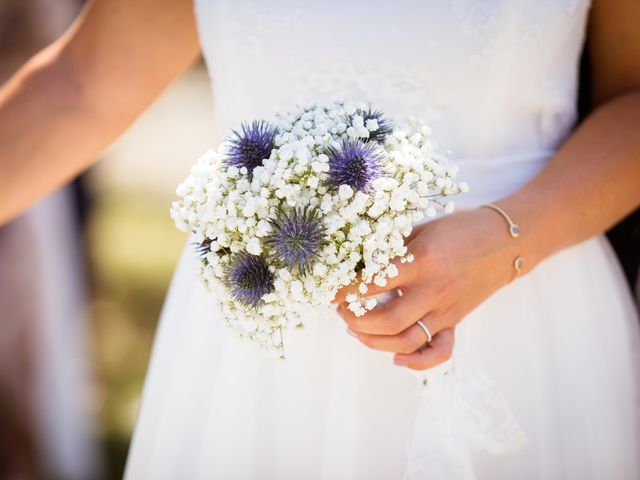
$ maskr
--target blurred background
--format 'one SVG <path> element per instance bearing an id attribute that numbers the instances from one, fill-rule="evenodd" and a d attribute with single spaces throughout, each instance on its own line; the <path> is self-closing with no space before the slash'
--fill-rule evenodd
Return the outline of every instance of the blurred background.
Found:
<path id="1" fill-rule="evenodd" d="M 199 62 L 166 92 L 100 160 L 97 166 L 65 189 L 44 200 L 20 218 L 0 228 L 0 359 L 0 479 L 121 479 L 156 325 L 170 278 L 186 237 L 174 228 L 168 212 L 178 182 L 184 178 L 195 159 L 212 144 L 213 129 L 208 82 L 203 65 Z M 36 52 L 58 37 L 79 13 L 86 0 L 0 0 L 0 83 L 4 81 Z"/>
<path id="2" fill-rule="evenodd" d="M 137 412 L 154 333 L 169 282 L 187 235 L 176 229 L 169 215 L 169 205 L 175 198 L 176 185 L 186 177 L 191 166 L 206 149 L 212 146 L 213 129 L 208 78 L 203 65 L 199 62 L 162 96 L 104 156 L 88 174 L 86 184 L 92 207 L 84 230 L 91 281 L 89 318 L 92 331 L 91 339 L 97 370 L 96 386 L 97 400 L 96 410 L 100 415 L 103 446 L 106 450 L 111 478 L 120 478 Z"/>

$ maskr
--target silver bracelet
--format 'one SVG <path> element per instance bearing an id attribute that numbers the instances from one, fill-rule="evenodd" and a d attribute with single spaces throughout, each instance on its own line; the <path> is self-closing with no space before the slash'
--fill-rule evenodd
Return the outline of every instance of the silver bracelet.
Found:
<path id="1" fill-rule="evenodd" d="M 486 207 L 491 209 L 497 212 L 507 221 L 510 235 L 515 239 L 519 237 L 520 233 L 520 228 L 502 208 L 496 205 L 491 203 L 481 205 L 481 207 Z M 513 265 L 515 273 L 511 281 L 513 281 L 521 272 L 524 266 L 524 259 L 519 255 L 513 260 Z"/>

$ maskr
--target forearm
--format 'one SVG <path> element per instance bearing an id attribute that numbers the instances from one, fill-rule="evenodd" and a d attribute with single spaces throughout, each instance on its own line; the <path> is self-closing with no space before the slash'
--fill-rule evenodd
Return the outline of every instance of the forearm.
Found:
<path id="1" fill-rule="evenodd" d="M 115 140 L 162 91 L 193 62 L 199 52 L 199 47 L 191 0 L 93 0 L 64 36 L 33 59 L 0 90 L 0 225 L 86 168 L 108 144 Z"/>
<path id="2" fill-rule="evenodd" d="M 517 192 L 501 200 L 498 204 L 511 214 L 522 230 L 521 236 L 512 246 L 526 259 L 525 272 L 553 253 L 604 231 L 621 219 L 640 204 L 640 89 L 617 97 L 597 108 L 568 139 L 539 175 Z"/>
<path id="3" fill-rule="evenodd" d="M 86 167 L 108 140 L 110 132 L 97 128 L 90 128 L 96 121 L 80 85 L 59 57 L 54 45 L 33 59 L 0 90 L 0 190 L 3 200 L 0 204 L 0 224 L 17 214 L 44 194 L 63 184 Z"/>

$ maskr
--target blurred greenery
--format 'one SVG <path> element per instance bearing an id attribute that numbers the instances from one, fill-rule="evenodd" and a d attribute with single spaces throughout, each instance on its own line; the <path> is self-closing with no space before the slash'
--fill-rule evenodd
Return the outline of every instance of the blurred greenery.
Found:
<path id="1" fill-rule="evenodd" d="M 127 190 L 119 191 L 112 189 L 97 193 L 87 227 L 87 234 L 92 288 L 91 315 L 93 326 L 95 355 L 98 366 L 98 384 L 97 389 L 102 414 L 105 454 L 109 478 L 122 478 L 130 437 L 136 418 L 143 382 L 155 329 L 166 291 L 178 257 L 186 239 L 183 233 L 175 229 L 168 212 L 172 198 L 147 192 Z"/>

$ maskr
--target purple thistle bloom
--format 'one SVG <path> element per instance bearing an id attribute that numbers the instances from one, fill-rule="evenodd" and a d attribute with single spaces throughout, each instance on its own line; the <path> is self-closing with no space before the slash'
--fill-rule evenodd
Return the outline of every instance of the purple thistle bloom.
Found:
<path id="1" fill-rule="evenodd" d="M 259 308 L 263 303 L 262 299 L 263 295 L 271 292 L 274 287 L 273 281 L 274 277 L 265 260 L 262 256 L 252 255 L 246 252 L 239 252 L 232 259 L 229 265 L 225 270 L 225 284 L 230 290 L 230 296 L 239 303 L 248 307 L 255 308 Z"/>
<path id="2" fill-rule="evenodd" d="M 296 268 L 302 274 L 307 273 L 318 256 L 320 249 L 324 244 L 324 228 L 319 218 L 317 209 L 303 208 L 305 209 L 294 209 L 288 212 L 280 210 L 277 215 L 276 219 L 271 221 L 272 232 L 265 240 L 265 244 L 271 249 L 273 257 L 283 266 L 292 271 Z"/>
<path id="3" fill-rule="evenodd" d="M 340 148 L 329 147 L 326 152 L 329 158 L 329 183 L 335 187 L 345 184 L 357 190 L 364 191 L 369 187 L 372 181 L 382 175 L 380 164 L 382 157 L 376 148 L 376 144 L 372 142 L 364 143 L 359 140 L 345 140 Z"/>
<path id="4" fill-rule="evenodd" d="M 211 248 L 212 240 L 208 238 L 206 238 L 200 243 L 195 242 L 194 244 L 195 250 L 198 256 L 204 259 L 211 251 Z"/>
<path id="5" fill-rule="evenodd" d="M 245 123 L 241 125 L 242 133 L 233 130 L 234 137 L 228 138 L 230 146 L 225 162 L 229 166 L 235 166 L 238 168 L 246 167 L 249 173 L 253 172 L 254 168 L 262 165 L 263 159 L 269 158 L 274 145 L 275 137 L 277 133 L 277 129 L 266 122 L 262 121 L 254 121 L 250 125 Z"/>
<path id="6" fill-rule="evenodd" d="M 372 132 L 371 130 L 368 138 L 363 139 L 364 142 L 374 141 L 382 144 L 387 136 L 392 132 L 392 124 L 390 120 L 386 118 L 381 110 L 372 110 L 370 107 L 366 112 L 358 114 L 363 117 L 365 126 L 368 120 L 376 120 L 378 124 L 378 129 Z M 349 126 L 353 126 L 353 117 L 350 117 L 347 122 Z"/>
<path id="7" fill-rule="evenodd" d="M 205 238 L 201 243 L 194 242 L 193 246 L 194 245 L 196 253 L 205 263 L 208 263 L 206 259 L 207 255 L 212 252 L 211 248 L 213 240 L 209 238 Z M 221 247 L 215 252 L 219 255 L 231 253 L 230 249 L 226 247 Z"/>

